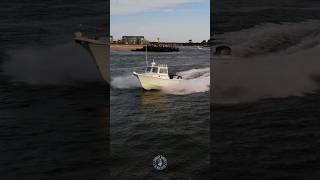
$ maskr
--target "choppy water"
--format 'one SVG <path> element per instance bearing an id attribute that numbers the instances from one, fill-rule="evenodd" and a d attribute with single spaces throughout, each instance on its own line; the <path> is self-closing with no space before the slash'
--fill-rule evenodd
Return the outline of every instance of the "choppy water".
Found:
<path id="1" fill-rule="evenodd" d="M 108 89 L 105 84 L 101 82 L 90 57 L 81 47 L 74 44 L 72 40 L 73 34 L 79 27 L 79 23 L 105 28 L 107 20 L 106 13 L 107 5 L 106 1 L 86 2 L 82 1 L 72 2 L 68 1 L 54 2 L 32 0 L 34 1 L 1 1 L 0 6 L 1 23 L 0 68 L 0 161 L 0 169 L 1 179 L 106 179 L 109 172 L 107 166 L 108 149 L 106 93 Z"/>
<path id="2" fill-rule="evenodd" d="M 232 56 L 227 60 L 213 56 L 213 67 L 214 75 L 213 79 L 214 91 L 211 108 L 213 116 L 211 123 L 211 165 L 212 178 L 217 179 L 319 179 L 319 161 L 320 157 L 319 130 L 320 126 L 319 121 L 319 80 L 320 70 L 319 65 L 320 43 L 320 5 L 318 1 L 244 1 L 240 3 L 235 1 L 216 1 L 212 19 L 214 35 L 221 42 L 230 46 L 233 50 Z"/>
<path id="3" fill-rule="evenodd" d="M 172 179 L 203 179 L 211 177 L 217 179 L 319 179 L 320 158 L 319 131 L 319 77 L 318 72 L 320 3 L 313 0 L 287 0 L 243 1 L 225 0 L 214 1 L 215 5 L 212 9 L 212 32 L 225 43 L 230 45 L 234 50 L 234 59 L 240 60 L 231 64 L 214 61 L 215 83 L 216 89 L 211 107 L 211 168 L 209 169 L 208 142 L 209 113 L 207 104 L 208 94 L 206 88 L 177 95 L 170 92 L 157 91 L 143 92 L 129 76 L 133 67 L 144 65 L 143 54 L 112 54 L 112 75 L 116 80 L 111 92 L 111 134 L 112 176 L 124 179 Z M 76 1 L 20 1 L 1 1 L 0 12 L 1 17 L 0 74 L 0 160 L 0 173 L 2 179 L 106 179 L 108 175 L 108 138 L 106 134 L 108 126 L 105 120 L 109 116 L 106 104 L 108 87 L 99 81 L 98 74 L 88 55 L 72 42 L 73 32 L 78 30 L 80 23 L 107 29 L 108 1 Z M 207 70 L 210 62 L 206 60 L 208 51 L 200 52 L 194 49 L 180 54 L 152 54 L 171 66 L 177 71 L 191 74 L 188 70 L 196 68 L 202 72 Z M 162 173 L 153 170 L 151 163 L 152 157 L 163 153 L 168 159 L 168 169 Z M 182 67 L 175 65 L 183 63 Z"/>
<path id="4" fill-rule="evenodd" d="M 156 63 L 168 64 L 169 71 L 181 72 L 182 76 L 191 78 L 181 87 L 173 87 L 159 91 L 143 91 L 138 81 L 132 75 L 133 70 L 143 70 L 145 65 L 144 53 L 131 52 L 127 53 L 121 52 L 111 52 L 111 65 L 112 85 L 110 102 L 111 106 L 111 127 L 110 131 L 111 137 L 111 154 L 113 165 L 111 171 L 112 177 L 116 179 L 163 179 L 208 179 L 209 159 L 209 121 L 210 117 L 209 96 L 210 73 L 209 69 L 210 49 L 202 49 L 200 50 L 196 47 L 181 47 L 181 51 L 177 53 L 149 53 L 149 59 L 155 58 Z M 155 170 L 152 165 L 153 158 L 160 154 L 164 155 L 168 160 L 168 168 L 162 172 Z M 195 82 L 198 83 L 195 87 Z"/>

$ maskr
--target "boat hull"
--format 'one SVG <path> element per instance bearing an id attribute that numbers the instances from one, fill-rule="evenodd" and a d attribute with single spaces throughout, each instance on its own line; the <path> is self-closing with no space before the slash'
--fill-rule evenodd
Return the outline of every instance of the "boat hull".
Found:
<path id="1" fill-rule="evenodd" d="M 109 82 L 110 80 L 109 64 L 107 60 L 110 54 L 110 50 L 108 47 L 107 43 L 102 42 L 97 40 L 88 38 L 82 35 L 82 33 L 78 32 L 74 34 L 76 34 L 76 37 L 74 38 L 75 42 L 79 44 L 85 48 L 90 54 L 93 58 L 94 62 L 95 63 L 97 68 L 100 73 L 101 77 L 106 81 Z"/>
<path id="2" fill-rule="evenodd" d="M 179 79 L 164 79 L 156 77 L 143 75 L 144 74 L 139 74 L 135 73 L 134 75 L 137 77 L 140 82 L 140 83 L 144 90 L 159 90 L 175 85 L 177 85 L 183 80 Z"/>

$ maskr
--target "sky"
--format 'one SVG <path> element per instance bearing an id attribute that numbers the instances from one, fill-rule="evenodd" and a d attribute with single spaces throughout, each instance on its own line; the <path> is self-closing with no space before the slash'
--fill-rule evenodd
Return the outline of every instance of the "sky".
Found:
<path id="1" fill-rule="evenodd" d="M 111 8 L 110 31 L 114 38 L 115 39 L 120 39 L 124 35 L 140 35 L 145 36 L 146 39 L 150 41 L 156 41 L 159 36 L 160 41 L 169 42 L 187 42 L 190 38 L 194 42 L 200 42 L 203 40 L 208 40 L 210 36 L 210 0 L 111 0 Z"/>

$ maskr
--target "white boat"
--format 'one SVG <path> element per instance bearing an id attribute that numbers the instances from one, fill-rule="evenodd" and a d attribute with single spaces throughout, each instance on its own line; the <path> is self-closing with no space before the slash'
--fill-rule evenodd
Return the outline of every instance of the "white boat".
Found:
<path id="1" fill-rule="evenodd" d="M 153 62 L 149 65 L 148 66 L 148 61 L 147 56 L 148 58 L 147 52 L 147 48 L 146 51 L 146 64 L 147 66 L 144 72 L 141 73 L 133 72 L 133 75 L 137 77 L 140 83 L 144 90 L 160 90 L 165 88 L 171 86 L 179 84 L 182 80 L 182 77 L 177 75 L 169 75 L 168 66 L 165 64 L 156 64 L 153 59 Z"/>
<path id="2" fill-rule="evenodd" d="M 157 64 L 153 61 L 151 64 L 151 66 L 147 66 L 145 72 L 141 73 L 133 72 L 133 75 L 137 77 L 140 82 L 141 86 L 146 90 L 160 90 L 170 86 L 176 85 L 182 81 L 182 77 L 177 75 L 172 75 L 170 76 L 168 72 L 168 66 L 165 64 Z"/>

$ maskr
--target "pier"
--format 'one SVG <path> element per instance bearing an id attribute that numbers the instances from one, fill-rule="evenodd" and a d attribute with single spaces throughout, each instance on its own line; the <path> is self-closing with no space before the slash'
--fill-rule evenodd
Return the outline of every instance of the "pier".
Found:
<path id="1" fill-rule="evenodd" d="M 135 49 L 131 51 L 146 51 L 146 47 L 147 47 L 147 50 L 151 52 L 178 52 L 179 50 L 179 48 L 173 45 L 169 45 L 156 43 L 157 44 L 149 44 L 146 46 L 144 46 L 141 48 Z"/>
<path id="2" fill-rule="evenodd" d="M 206 42 L 199 43 L 187 42 L 183 43 L 175 42 L 150 42 L 148 43 L 152 45 L 167 46 L 208 46 L 208 43 Z"/>

